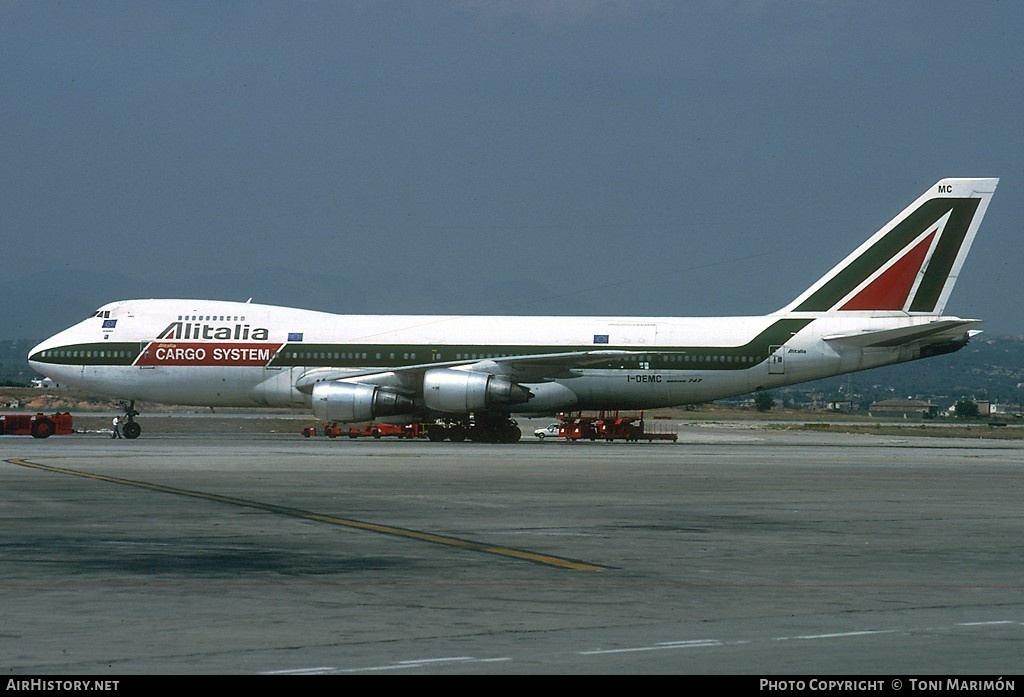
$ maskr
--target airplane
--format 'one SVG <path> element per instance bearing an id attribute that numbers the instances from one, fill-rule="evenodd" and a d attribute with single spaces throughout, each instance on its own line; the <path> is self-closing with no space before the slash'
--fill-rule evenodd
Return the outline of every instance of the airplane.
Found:
<path id="1" fill-rule="evenodd" d="M 946 304 L 997 184 L 996 178 L 953 178 L 939 181 L 788 305 L 765 316 L 727 317 L 474 316 L 344 315 L 246 302 L 187 299 L 135 299 L 106 303 L 85 320 L 43 341 L 28 353 L 31 367 L 52 379 L 125 401 L 124 436 L 137 439 L 141 432 L 135 401 L 215 407 L 306 407 L 322 422 L 437 422 L 429 431 L 431 440 L 515 443 L 522 436 L 513 415 L 548 415 L 562 411 L 648 409 L 699 403 L 957 351 L 976 333 L 979 320 L 944 315 Z"/>

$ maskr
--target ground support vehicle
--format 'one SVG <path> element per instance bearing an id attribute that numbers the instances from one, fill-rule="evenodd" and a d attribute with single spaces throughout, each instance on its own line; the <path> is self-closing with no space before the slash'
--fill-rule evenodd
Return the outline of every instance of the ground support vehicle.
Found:
<path id="1" fill-rule="evenodd" d="M 552 423 L 547 426 L 540 428 L 534 430 L 534 436 L 542 440 L 546 438 L 559 436 L 560 423 Z"/>
<path id="2" fill-rule="evenodd" d="M 346 429 L 339 426 L 335 423 L 325 424 L 321 427 L 321 433 L 330 438 L 347 437 L 353 439 L 364 437 L 370 437 L 377 439 L 384 437 L 395 437 L 402 439 L 427 438 L 429 425 L 416 423 L 412 424 L 400 425 L 377 423 L 371 423 L 361 426 L 354 426 Z M 311 437 L 317 435 L 317 429 L 313 427 L 303 428 L 302 435 L 306 437 Z"/>
<path id="3" fill-rule="evenodd" d="M 0 414 L 0 435 L 31 435 L 36 438 L 46 438 L 52 435 L 66 435 L 74 432 L 72 415 L 66 412 L 47 415 L 42 413 L 32 414 Z"/>
<path id="4" fill-rule="evenodd" d="M 426 438 L 425 426 L 418 423 L 399 425 L 380 423 L 371 423 L 361 427 L 354 427 L 344 430 L 335 428 L 325 434 L 331 437 L 346 436 L 350 438 L 369 437 L 377 439 L 384 437 L 395 437 L 401 439 Z"/>
<path id="5" fill-rule="evenodd" d="M 630 442 L 664 440 L 675 441 L 679 438 L 676 432 L 657 430 L 649 426 L 645 421 L 642 413 L 630 415 L 622 415 L 618 412 L 602 412 L 595 413 L 573 412 L 560 414 L 558 435 L 572 441 L 585 439 L 593 441 L 600 440 L 612 441 L 619 440 Z"/>

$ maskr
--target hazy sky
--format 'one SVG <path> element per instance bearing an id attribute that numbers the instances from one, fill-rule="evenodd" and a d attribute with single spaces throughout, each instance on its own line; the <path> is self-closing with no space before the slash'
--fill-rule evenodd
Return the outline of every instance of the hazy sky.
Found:
<path id="1" fill-rule="evenodd" d="M 168 292 L 191 298 L 215 288 L 228 298 L 281 304 L 280 279 L 321 289 L 321 308 L 341 312 L 429 312 L 674 315 L 759 314 L 783 306 L 941 177 L 1001 177 L 1001 183 L 947 310 L 986 321 L 989 332 L 1024 334 L 1021 306 L 1024 155 L 1024 2 L 779 0 L 664 1 L 194 2 L 0 1 L 0 263 L 6 281 L 77 272 L 129 277 L 130 284 L 113 283 L 106 301 Z M 90 297 L 74 314 L 83 317 L 95 308 Z"/>

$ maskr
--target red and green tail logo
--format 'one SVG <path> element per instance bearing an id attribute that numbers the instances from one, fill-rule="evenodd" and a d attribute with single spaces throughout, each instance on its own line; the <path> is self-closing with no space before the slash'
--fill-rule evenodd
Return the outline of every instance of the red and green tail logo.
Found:
<path id="1" fill-rule="evenodd" d="M 900 311 L 909 313 L 940 314 L 943 309 L 995 186 L 996 180 L 944 180 L 866 242 L 783 311 L 790 312 Z"/>

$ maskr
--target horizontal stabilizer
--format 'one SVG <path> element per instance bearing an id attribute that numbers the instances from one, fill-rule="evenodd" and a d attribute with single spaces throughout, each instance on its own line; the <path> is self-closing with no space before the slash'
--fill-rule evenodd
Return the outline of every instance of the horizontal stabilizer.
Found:
<path id="1" fill-rule="evenodd" d="M 864 332 L 846 335 L 830 336 L 823 338 L 827 342 L 862 348 L 875 347 L 880 348 L 914 344 L 935 344 L 958 340 L 977 333 L 968 331 L 982 322 L 978 320 L 958 320 L 944 320 L 894 329 Z"/>

